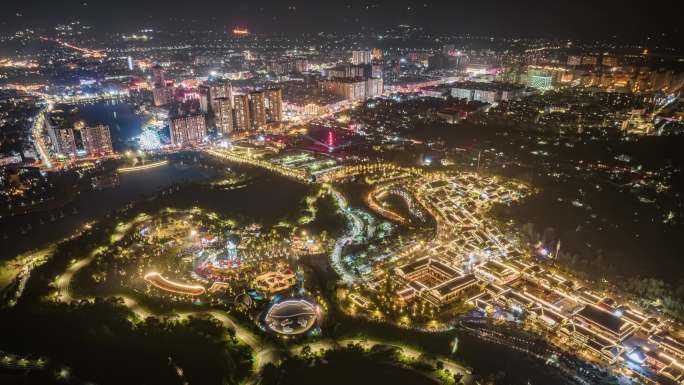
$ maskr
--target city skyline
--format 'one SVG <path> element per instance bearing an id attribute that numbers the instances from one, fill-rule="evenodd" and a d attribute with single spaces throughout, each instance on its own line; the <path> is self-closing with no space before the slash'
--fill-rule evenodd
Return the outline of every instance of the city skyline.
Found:
<path id="1" fill-rule="evenodd" d="M 676 7 L 666 1 L 656 4 L 574 1 L 441 2 L 431 1 L 188 1 L 53 2 L 8 0 L 0 12 L 0 383 L 32 385 L 195 385 L 684 385 L 684 267 L 681 256 L 684 224 L 684 54 Z"/>
<path id="2" fill-rule="evenodd" d="M 258 33 L 349 32 L 368 30 L 379 31 L 402 24 L 415 25 L 438 34 L 466 34 L 498 37 L 611 39 L 619 41 L 642 41 L 648 37 L 673 44 L 680 44 L 676 36 L 682 28 L 677 21 L 677 1 L 663 0 L 653 7 L 645 7 L 641 4 L 612 0 L 599 2 L 583 1 L 550 2 L 542 0 L 471 2 L 433 2 L 405 0 L 388 2 L 383 0 L 342 3 L 326 3 L 298 0 L 290 1 L 232 2 L 212 1 L 190 2 L 180 1 L 155 1 L 140 3 L 127 0 L 115 3 L 72 1 L 42 4 L 38 7 L 30 7 L 19 1 L 10 0 L 2 4 L 3 12 L 0 27 L 4 30 L 31 28 L 48 23 L 57 24 L 79 20 L 92 25 L 100 32 L 128 32 L 136 28 L 148 27 L 166 29 L 181 26 L 185 28 L 208 29 L 243 27 Z"/>

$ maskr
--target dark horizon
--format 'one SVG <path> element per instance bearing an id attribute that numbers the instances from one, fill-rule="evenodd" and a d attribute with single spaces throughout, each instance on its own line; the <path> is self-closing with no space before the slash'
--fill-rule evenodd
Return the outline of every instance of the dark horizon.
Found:
<path id="1" fill-rule="evenodd" d="M 456 1 L 441 4 L 415 0 L 345 2 L 332 4 L 303 0 L 282 1 L 268 0 L 258 2 L 238 1 L 190 1 L 167 0 L 138 1 L 124 0 L 113 2 L 93 1 L 31 2 L 7 0 L 1 5 L 0 30 L 10 32 L 26 28 L 49 28 L 57 24 L 78 20 L 94 26 L 95 32 L 129 32 L 143 27 L 164 28 L 176 28 L 179 24 L 211 28 L 243 26 L 257 33 L 352 32 L 366 29 L 379 30 L 403 24 L 411 24 L 439 34 L 466 34 L 486 36 L 547 38 L 614 39 L 618 41 L 642 41 L 648 37 L 674 42 L 681 29 L 677 22 L 680 15 L 673 0 L 660 1 L 657 7 L 644 7 L 639 4 L 615 1 L 555 1 L 525 0 L 516 2 L 496 0 L 485 3 Z"/>

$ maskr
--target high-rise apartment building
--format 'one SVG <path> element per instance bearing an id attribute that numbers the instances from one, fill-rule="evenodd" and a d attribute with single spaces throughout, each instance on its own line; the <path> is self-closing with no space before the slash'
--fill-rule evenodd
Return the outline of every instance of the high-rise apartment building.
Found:
<path id="1" fill-rule="evenodd" d="M 274 89 L 268 89 L 264 91 L 264 99 L 266 114 L 266 118 L 268 122 L 281 122 L 283 118 L 282 115 L 282 90 L 278 88 Z"/>
<path id="2" fill-rule="evenodd" d="M 383 76 L 383 65 L 380 63 L 373 63 L 371 69 L 371 77 L 374 78 L 382 78 Z"/>
<path id="3" fill-rule="evenodd" d="M 310 67 L 309 65 L 309 61 L 306 59 L 296 59 L 294 62 L 295 71 L 300 73 L 308 71 Z"/>
<path id="4" fill-rule="evenodd" d="M 369 78 L 365 80 L 366 85 L 365 98 L 370 98 L 381 95 L 384 91 L 383 84 L 383 80 L 380 76 L 379 78 Z"/>
<path id="5" fill-rule="evenodd" d="M 155 87 L 166 87 L 165 71 L 163 67 L 159 65 L 156 65 L 152 67 L 152 79 Z"/>
<path id="6" fill-rule="evenodd" d="M 371 51 L 363 50 L 361 51 L 352 51 L 352 61 L 351 59 L 352 64 L 356 65 L 367 64 L 371 62 L 372 55 Z"/>
<path id="7" fill-rule="evenodd" d="M 238 95 L 234 95 L 233 101 L 234 103 L 234 111 L 235 115 L 234 124 L 235 130 L 240 131 L 248 130 L 251 128 L 250 107 L 249 99 L 248 95 L 244 94 L 240 94 Z"/>
<path id="8" fill-rule="evenodd" d="M 152 69 L 153 91 L 152 89 L 153 97 L 153 102 L 155 106 L 162 106 L 170 104 L 173 100 L 174 94 L 174 86 L 169 86 L 168 87 L 164 68 L 159 65 L 154 65 Z"/>
<path id="9" fill-rule="evenodd" d="M 356 78 L 341 78 L 326 80 L 322 80 L 321 85 L 322 89 L 340 96 L 349 101 L 358 101 L 380 95 L 383 93 L 383 78 L 365 78 L 358 77 Z"/>
<path id="10" fill-rule="evenodd" d="M 608 56 L 603 56 L 602 59 L 602 64 L 603 66 L 614 67 L 618 66 L 618 61 L 616 57 Z"/>
<path id="11" fill-rule="evenodd" d="M 228 98 L 229 101 L 232 100 L 233 92 L 231 83 L 227 81 L 215 81 L 208 84 L 209 98 L 211 107 L 214 113 L 218 108 L 218 104 L 217 99 L 222 98 Z"/>
<path id="12" fill-rule="evenodd" d="M 70 156 L 75 156 L 77 152 L 77 148 L 75 138 L 75 134 L 74 129 L 70 128 L 63 128 L 61 129 L 54 129 L 50 136 L 54 139 L 53 145 L 55 152 L 67 157 Z"/>
<path id="13" fill-rule="evenodd" d="M 582 60 L 581 56 L 571 55 L 572 56 L 568 56 L 567 63 L 569 65 L 576 66 L 581 64 L 581 60 Z"/>
<path id="14" fill-rule="evenodd" d="M 209 99 L 210 95 L 210 91 L 208 86 L 204 85 L 200 85 L 198 88 L 199 94 L 199 104 L 200 110 L 204 113 L 208 113 L 210 108 L 210 101 Z"/>
<path id="15" fill-rule="evenodd" d="M 321 83 L 321 87 L 325 90 L 333 93 L 349 101 L 355 101 L 364 100 L 366 96 L 366 81 L 362 78 L 336 78 L 338 79 L 324 80 Z"/>
<path id="16" fill-rule="evenodd" d="M 460 82 L 454 84 L 450 91 L 451 96 L 457 99 L 466 99 L 468 102 L 473 101 L 477 101 L 491 104 L 503 101 L 519 98 L 531 94 L 522 86 L 506 83 L 500 83 Z"/>
<path id="17" fill-rule="evenodd" d="M 263 128 L 266 124 L 267 120 L 266 114 L 265 99 L 265 91 L 259 91 L 257 92 L 253 92 L 248 95 L 249 101 L 249 110 L 251 122 L 251 128 L 255 129 L 259 129 Z"/>
<path id="18" fill-rule="evenodd" d="M 256 129 L 264 129 L 268 123 L 278 123 L 282 121 L 283 117 L 282 94 L 282 90 L 278 88 L 270 89 L 255 91 L 248 94 L 244 94 L 234 95 L 233 102 L 233 114 L 234 112 L 233 126 L 234 130 L 240 131 Z"/>
<path id="19" fill-rule="evenodd" d="M 109 126 L 105 125 L 98 125 L 93 127 L 85 127 L 80 130 L 84 148 L 89 156 L 103 156 L 112 154 L 113 150 L 111 136 Z"/>
<path id="20" fill-rule="evenodd" d="M 173 100 L 173 87 L 168 87 L 164 86 L 162 87 L 157 87 L 153 88 L 153 99 L 154 105 L 158 107 L 163 106 L 170 104 Z"/>
<path id="21" fill-rule="evenodd" d="M 206 120 L 204 114 L 196 114 L 194 115 L 180 116 L 171 119 L 170 130 L 172 144 L 177 147 L 190 146 L 200 144 L 206 136 Z"/>
<path id="22" fill-rule="evenodd" d="M 367 73 L 366 65 L 346 65 L 344 68 L 344 77 L 350 78 L 365 77 L 366 71 Z"/>
<path id="23" fill-rule="evenodd" d="M 233 114 L 232 103 L 231 99 L 226 97 L 216 98 L 216 103 L 217 107 L 214 112 L 215 122 L 216 127 L 219 134 L 223 135 L 231 133 L 233 130 Z"/>
<path id="24" fill-rule="evenodd" d="M 592 56 L 586 55 L 588 56 L 582 56 L 581 63 L 583 65 L 597 65 L 597 58 L 596 56 Z"/>

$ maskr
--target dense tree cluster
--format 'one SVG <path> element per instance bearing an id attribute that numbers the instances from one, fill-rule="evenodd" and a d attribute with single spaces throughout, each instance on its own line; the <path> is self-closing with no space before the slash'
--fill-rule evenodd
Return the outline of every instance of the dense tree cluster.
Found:
<path id="1" fill-rule="evenodd" d="M 311 385 L 326 384 L 330 385 L 345 384 L 398 384 L 411 385 L 436 384 L 434 380 L 413 369 L 430 372 L 436 369 L 430 365 L 418 368 L 402 362 L 401 349 L 396 347 L 377 345 L 369 350 L 365 350 L 359 345 L 351 344 L 346 347 L 339 349 L 328 350 L 321 353 L 315 353 L 306 345 L 300 355 L 286 358 L 278 365 L 269 364 L 264 367 L 261 374 L 261 385 Z M 413 365 L 422 365 L 421 361 Z"/>
<path id="2" fill-rule="evenodd" d="M 180 321 L 161 320 L 151 317 L 142 322 L 136 323 L 131 322 L 132 315 L 119 299 L 98 299 L 93 302 L 85 301 L 69 305 L 61 303 L 43 303 L 0 310 L 0 318 L 3 330 L 14 331 L 3 335 L 3 349 L 19 354 L 48 357 L 52 361 L 70 368 L 70 372 L 81 381 L 93 381 L 99 384 L 149 384 L 153 383 L 174 384 L 192 383 L 211 384 L 238 383 L 250 372 L 252 364 L 250 350 L 246 347 L 238 344 L 233 331 L 227 330 L 216 320 L 210 317 L 193 317 Z"/>

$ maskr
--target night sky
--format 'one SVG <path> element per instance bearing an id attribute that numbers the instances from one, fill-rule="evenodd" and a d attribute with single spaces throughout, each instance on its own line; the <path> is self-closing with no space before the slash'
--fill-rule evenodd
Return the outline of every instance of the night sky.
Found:
<path id="1" fill-rule="evenodd" d="M 492 36 L 524 37 L 599 38 L 641 39 L 648 35 L 667 33 L 670 37 L 682 32 L 681 24 L 682 6 L 676 7 L 682 1 L 668 0 L 650 2 L 623 0 L 506 0 L 436 1 L 382 0 L 372 1 L 238 0 L 135 0 L 89 0 L 85 2 L 68 0 L 1 0 L 0 5 L 0 30 L 11 31 L 26 27 L 49 26 L 78 19 L 97 26 L 99 30 L 114 31 L 131 31 L 144 26 L 168 28 L 181 23 L 188 25 L 192 23 L 214 27 L 242 25 L 256 32 L 275 32 L 292 33 L 325 31 L 346 32 L 366 28 L 381 29 L 403 23 L 417 25 L 438 33 L 470 34 Z"/>

